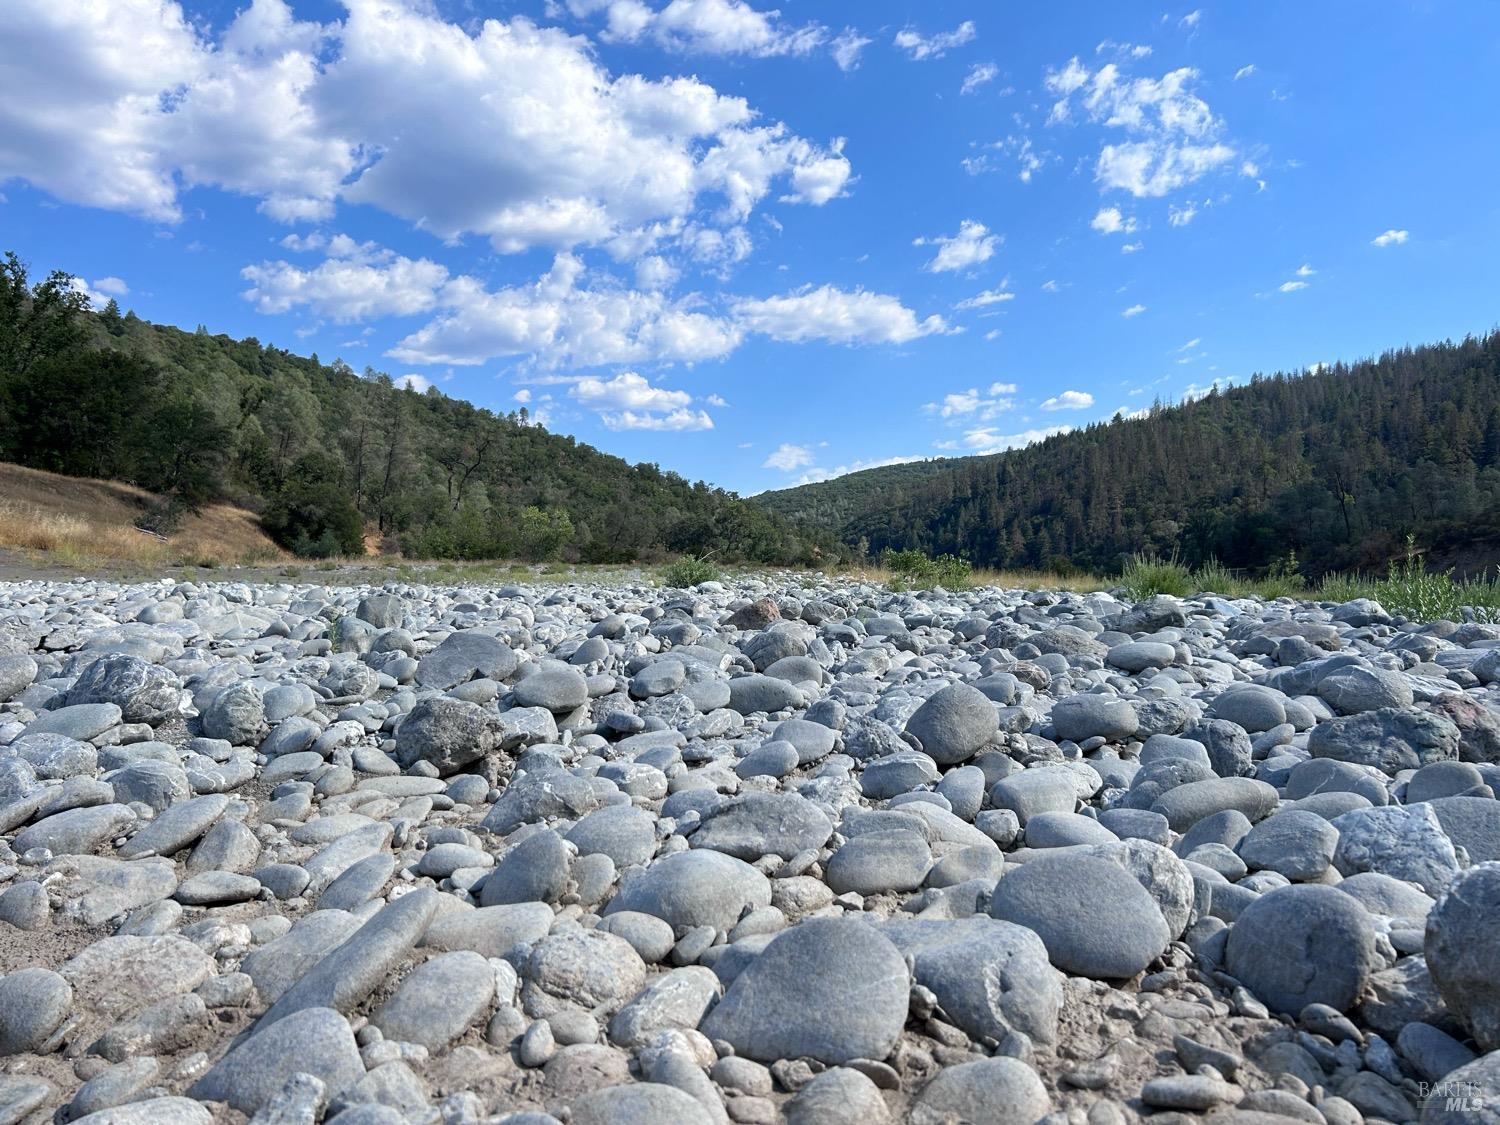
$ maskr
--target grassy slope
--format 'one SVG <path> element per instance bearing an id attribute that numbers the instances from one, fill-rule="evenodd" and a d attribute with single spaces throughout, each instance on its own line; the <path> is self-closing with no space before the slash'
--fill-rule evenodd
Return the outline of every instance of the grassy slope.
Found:
<path id="1" fill-rule="evenodd" d="M 0 547 L 41 552 L 60 563 L 83 566 L 98 562 L 128 562 L 150 567 L 184 563 L 222 565 L 240 562 L 264 562 L 286 558 L 285 553 L 264 533 L 255 514 L 227 504 L 214 504 L 184 518 L 177 532 L 165 539 L 137 529 L 134 525 L 159 499 L 150 492 L 122 483 L 63 476 L 0 462 Z"/>

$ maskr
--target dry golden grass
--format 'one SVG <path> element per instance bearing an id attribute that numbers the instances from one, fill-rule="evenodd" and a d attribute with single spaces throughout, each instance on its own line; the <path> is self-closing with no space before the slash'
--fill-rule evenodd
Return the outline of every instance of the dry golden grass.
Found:
<path id="1" fill-rule="evenodd" d="M 974 569 L 970 579 L 970 587 L 996 587 L 1008 589 L 1059 589 L 1083 593 L 1104 590 L 1117 583 L 1116 579 L 1081 573 L 1065 577 L 1042 571 Z M 899 578 L 894 572 L 884 566 L 859 566 L 839 569 L 831 573 L 842 579 L 886 585 Z"/>
<path id="2" fill-rule="evenodd" d="M 116 482 L 67 477 L 0 462 L 0 547 L 43 553 L 51 560 L 69 566 L 88 566 L 103 563 L 129 563 L 149 567 L 183 564 L 210 566 L 278 561 L 289 557 L 268 538 L 251 512 L 219 503 L 184 517 L 177 532 L 166 539 L 135 528 L 136 523 L 158 499 L 144 490 Z"/>

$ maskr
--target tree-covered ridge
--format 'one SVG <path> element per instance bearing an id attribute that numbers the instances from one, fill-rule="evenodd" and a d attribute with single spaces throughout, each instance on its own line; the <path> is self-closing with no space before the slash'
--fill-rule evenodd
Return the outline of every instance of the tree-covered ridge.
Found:
<path id="1" fill-rule="evenodd" d="M 226 498 L 259 512 L 274 537 L 303 553 L 359 553 L 368 534 L 417 556 L 462 558 L 566 556 L 592 562 L 622 561 L 679 552 L 776 564 L 806 563 L 834 544 L 830 536 L 806 533 L 759 505 L 651 464 L 633 464 L 531 423 L 524 412 L 497 414 L 430 389 L 420 394 L 369 368 L 363 374 L 258 342 L 152 324 L 111 304 L 97 315 L 62 273 L 32 285 L 20 260 L 9 254 L 0 266 L 0 459 L 56 472 L 121 480 L 169 495 L 178 506 Z"/>
<path id="2" fill-rule="evenodd" d="M 1333 366 L 1312 374 L 1279 373 L 1175 406 L 1156 405 L 1143 418 L 1110 420 L 1009 453 L 958 460 L 938 474 L 912 474 L 908 465 L 883 468 L 757 498 L 775 512 L 792 516 L 833 514 L 824 524 L 849 544 L 964 555 L 977 565 L 1008 567 L 1074 566 L 1115 571 L 1132 552 L 1177 554 L 1194 565 L 1214 558 L 1235 568 L 1268 568 L 1294 554 L 1305 570 L 1382 569 L 1409 534 L 1434 547 L 1500 536 L 1500 332 L 1484 337 L 1391 351 L 1373 360 Z"/>
<path id="3" fill-rule="evenodd" d="M 892 493 L 905 494 L 918 485 L 936 476 L 951 473 L 958 467 L 977 458 L 938 458 L 894 464 L 861 470 L 823 482 L 761 493 L 753 497 L 757 502 L 798 523 L 823 528 L 842 528 L 863 513 L 879 509 Z"/>

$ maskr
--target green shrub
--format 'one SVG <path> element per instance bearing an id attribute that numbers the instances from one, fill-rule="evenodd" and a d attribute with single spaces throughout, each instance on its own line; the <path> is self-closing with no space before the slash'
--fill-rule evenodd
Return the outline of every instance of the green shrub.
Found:
<path id="1" fill-rule="evenodd" d="M 1210 559 L 1193 571 L 1191 584 L 1197 588 L 1197 592 L 1233 596 L 1239 591 L 1241 584 L 1231 571 L 1216 559 Z"/>
<path id="2" fill-rule="evenodd" d="M 1045 564 L 1045 571 L 1049 574 L 1058 578 L 1066 579 L 1079 576 L 1082 572 L 1081 568 L 1074 563 L 1071 559 L 1063 555 L 1052 555 Z"/>
<path id="3" fill-rule="evenodd" d="M 720 577 L 720 570 L 708 560 L 708 556 L 698 557 L 685 555 L 664 567 L 661 572 L 661 580 L 665 586 L 686 589 L 704 582 L 716 580 Z"/>
<path id="4" fill-rule="evenodd" d="M 1136 553 L 1127 564 L 1122 575 L 1122 582 L 1132 600 L 1141 601 L 1157 595 L 1164 594 L 1184 598 L 1194 592 L 1193 573 L 1174 556 L 1169 559 L 1163 559 L 1158 556 Z"/>
<path id="5" fill-rule="evenodd" d="M 1361 577 L 1338 572 L 1331 572 L 1323 577 L 1319 584 L 1318 591 L 1319 599 L 1323 601 L 1341 603 L 1359 598 L 1372 596 L 1372 583 Z"/>
<path id="6" fill-rule="evenodd" d="M 1368 596 L 1374 597 L 1388 612 L 1421 621 L 1444 619 L 1458 621 L 1468 618 L 1487 623 L 1500 622 L 1500 579 L 1479 578 L 1460 581 L 1454 579 L 1451 569 L 1440 572 L 1427 572 L 1413 538 L 1408 535 L 1406 553 L 1402 559 L 1391 564 L 1386 579 L 1374 584 Z"/>
<path id="7" fill-rule="evenodd" d="M 1451 620 L 1472 620 L 1484 623 L 1500 623 L 1500 576 L 1492 578 L 1486 574 L 1476 578 L 1454 579 L 1452 569 L 1440 572 L 1428 572 L 1413 536 L 1408 536 L 1404 556 L 1391 564 L 1384 579 L 1373 579 L 1358 575 L 1330 574 L 1320 583 L 1318 594 L 1322 601 L 1342 603 L 1359 598 L 1373 598 L 1388 612 L 1416 621 Z"/>
<path id="8" fill-rule="evenodd" d="M 886 568 L 892 572 L 891 588 L 895 590 L 932 588 L 937 585 L 949 590 L 968 589 L 972 581 L 972 564 L 966 559 L 948 553 L 931 559 L 918 550 L 888 551 L 885 557 Z"/>

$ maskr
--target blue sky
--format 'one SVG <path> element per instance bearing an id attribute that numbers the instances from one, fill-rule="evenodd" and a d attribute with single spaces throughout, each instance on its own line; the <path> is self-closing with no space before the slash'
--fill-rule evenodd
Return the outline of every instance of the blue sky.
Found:
<path id="1" fill-rule="evenodd" d="M 732 0 L 624 0 L 175 3 L 162 0 L 12 0 L 0 5 L 0 235 L 40 272 L 59 267 L 149 319 L 243 336 L 384 371 L 500 411 L 518 409 L 606 450 L 749 493 L 894 460 L 990 451 L 1232 380 L 1495 327 L 1500 232 L 1500 27 L 1492 4 L 795 3 L 773 9 Z"/>

